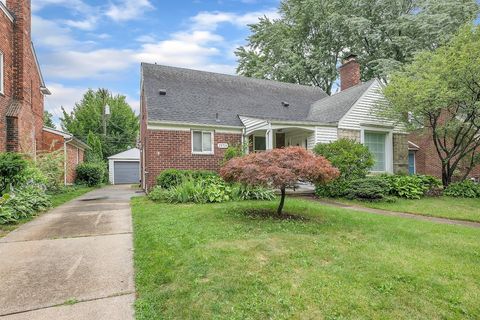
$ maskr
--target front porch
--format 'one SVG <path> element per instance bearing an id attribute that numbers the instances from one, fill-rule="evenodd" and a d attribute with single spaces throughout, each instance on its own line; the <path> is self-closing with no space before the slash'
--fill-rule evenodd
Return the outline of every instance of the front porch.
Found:
<path id="1" fill-rule="evenodd" d="M 278 128 L 272 128 L 255 130 L 247 134 L 249 147 L 249 152 L 261 152 L 277 148 L 282 148 L 292 146 L 299 146 L 308 149 L 313 149 L 315 142 L 315 128 L 295 127 L 280 127 Z"/>

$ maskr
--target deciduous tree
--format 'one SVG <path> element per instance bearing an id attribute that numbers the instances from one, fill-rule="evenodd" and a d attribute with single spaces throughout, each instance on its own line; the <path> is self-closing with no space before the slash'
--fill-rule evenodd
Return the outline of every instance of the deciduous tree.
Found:
<path id="1" fill-rule="evenodd" d="M 391 70 L 412 59 L 415 51 L 435 49 L 449 39 L 461 25 L 476 18 L 479 11 L 479 4 L 474 0 L 331 0 L 327 1 L 311 0 L 282 0 L 279 10 L 280 17 L 276 19 L 264 17 L 257 23 L 252 25 L 247 45 L 239 48 L 236 53 L 239 59 L 237 73 L 248 76 L 318 86 L 330 94 L 337 77 L 337 67 L 341 62 L 342 57 L 350 52 L 357 54 L 362 66 L 362 79 L 368 80 L 374 77 L 385 77 Z"/>
<path id="2" fill-rule="evenodd" d="M 316 184 L 329 182 L 339 176 L 339 171 L 330 164 L 330 162 L 323 157 L 314 155 L 313 153 L 300 147 L 289 147 L 282 149 L 275 149 L 261 153 L 254 153 L 241 157 L 232 159 L 223 166 L 220 171 L 221 176 L 227 181 L 234 182 L 239 182 L 245 185 L 254 186 L 262 186 L 278 188 L 281 192 L 281 200 L 278 208 L 277 213 L 281 215 L 283 209 L 286 193 L 286 188 L 292 187 L 300 180 L 309 181 Z"/>
<path id="3" fill-rule="evenodd" d="M 463 175 L 463 180 L 467 177 L 474 166 L 480 162 L 480 26 L 467 25 L 449 43 L 433 52 L 428 51 L 417 55 L 413 63 L 406 66 L 400 71 L 393 75 L 389 84 L 383 92 L 389 103 L 385 107 L 384 113 L 395 119 L 399 119 L 412 129 L 416 129 L 420 126 L 425 133 L 430 135 L 441 163 L 442 169 L 442 181 L 445 187 L 449 185 L 454 174 L 462 163 L 466 165 Z"/>
<path id="4" fill-rule="evenodd" d="M 104 159 L 114 154 L 135 146 L 139 127 L 139 120 L 130 106 L 126 101 L 126 97 L 121 95 L 113 96 L 107 89 L 100 89 L 96 91 L 89 90 L 85 93 L 81 101 L 76 104 L 73 111 L 70 114 L 63 110 L 63 117 L 61 121 L 62 128 L 85 142 L 90 132 L 99 138 Z M 110 114 L 104 118 L 104 109 L 107 104 L 110 108 Z M 106 123 L 104 128 L 104 120 Z"/>

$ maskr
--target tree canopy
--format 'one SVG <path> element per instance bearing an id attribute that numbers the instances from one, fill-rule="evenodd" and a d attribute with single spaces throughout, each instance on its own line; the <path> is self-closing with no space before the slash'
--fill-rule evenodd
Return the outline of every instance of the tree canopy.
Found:
<path id="1" fill-rule="evenodd" d="M 423 129 L 432 139 L 442 166 L 442 179 L 445 186 L 449 185 L 457 170 L 463 171 L 463 180 L 467 177 L 472 168 L 480 162 L 480 26 L 467 25 L 461 29 L 455 37 L 446 45 L 433 52 L 426 51 L 417 55 L 413 62 L 394 74 L 384 92 L 385 96 L 389 103 L 385 107 L 385 113 L 394 119 L 399 119 L 412 129 Z"/>
<path id="2" fill-rule="evenodd" d="M 479 11 L 479 4 L 474 0 L 381 0 L 377 1 L 365 0 L 332 0 L 328 1 L 308 0 L 283 0 L 279 6 L 280 19 L 261 18 L 259 22 L 250 26 L 251 30 L 247 45 L 238 48 L 236 52 L 239 62 L 237 72 L 242 75 L 317 86 L 330 94 L 334 83 L 338 77 L 337 68 L 344 56 L 350 53 L 356 54 L 362 66 L 362 79 L 368 80 L 374 77 L 384 77 L 391 71 L 404 63 L 412 60 L 415 52 L 422 50 L 432 50 L 449 40 L 459 27 L 475 18 Z"/>
<path id="3" fill-rule="evenodd" d="M 139 121 L 133 110 L 126 101 L 126 97 L 121 95 L 113 96 L 107 89 L 100 89 L 96 91 L 89 90 L 85 93 L 82 100 L 76 104 L 72 113 L 67 113 L 62 107 L 63 113 L 63 117 L 61 121 L 62 128 L 84 141 L 97 141 L 93 138 L 87 139 L 91 132 L 101 142 L 101 146 L 94 145 L 96 151 L 100 150 L 104 159 L 112 155 L 123 151 L 136 145 L 136 140 L 139 128 Z M 104 109 L 107 104 L 110 108 L 110 115 L 105 116 L 105 133 L 104 130 L 103 117 Z"/>
<path id="4" fill-rule="evenodd" d="M 239 182 L 245 185 L 256 186 L 264 186 L 278 188 L 281 190 L 281 200 L 277 211 L 278 215 L 282 213 L 287 187 L 293 187 L 300 180 L 305 180 L 314 183 L 326 183 L 338 177 L 339 173 L 338 169 L 334 168 L 328 160 L 321 156 L 316 156 L 311 152 L 300 147 L 289 147 L 281 149 L 274 149 L 266 152 L 258 153 L 254 153 L 241 157 L 237 157 L 230 160 L 221 168 L 220 174 L 225 181 L 234 182 Z"/>
<path id="5" fill-rule="evenodd" d="M 53 114 L 52 114 L 48 111 L 45 110 L 43 115 L 44 125 L 44 126 L 55 129 L 56 127 L 56 126 L 53 120 Z"/>

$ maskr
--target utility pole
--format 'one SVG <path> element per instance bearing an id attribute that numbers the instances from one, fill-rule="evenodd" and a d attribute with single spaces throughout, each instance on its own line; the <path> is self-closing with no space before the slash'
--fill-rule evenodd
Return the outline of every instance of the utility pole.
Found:
<path id="1" fill-rule="evenodd" d="M 103 134 L 105 138 L 107 134 L 107 117 L 110 113 L 110 107 L 107 102 L 108 94 L 108 90 L 104 89 L 100 89 L 102 98 L 102 116 Z"/>

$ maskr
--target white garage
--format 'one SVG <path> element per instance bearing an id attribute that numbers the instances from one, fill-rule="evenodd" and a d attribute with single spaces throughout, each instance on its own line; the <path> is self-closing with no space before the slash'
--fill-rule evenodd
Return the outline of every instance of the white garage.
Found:
<path id="1" fill-rule="evenodd" d="M 139 183 L 140 179 L 140 150 L 136 148 L 133 148 L 107 158 L 109 161 L 109 182 L 112 184 L 134 184 Z"/>

